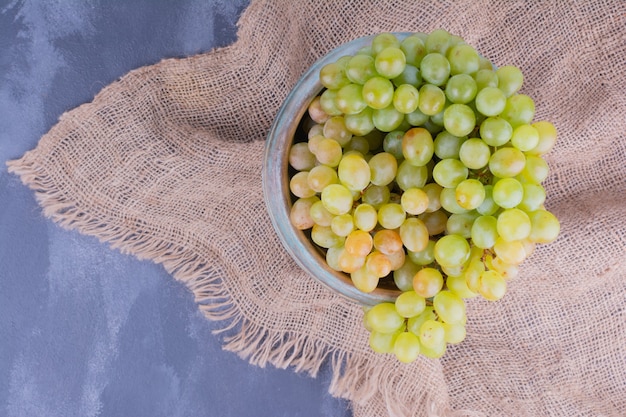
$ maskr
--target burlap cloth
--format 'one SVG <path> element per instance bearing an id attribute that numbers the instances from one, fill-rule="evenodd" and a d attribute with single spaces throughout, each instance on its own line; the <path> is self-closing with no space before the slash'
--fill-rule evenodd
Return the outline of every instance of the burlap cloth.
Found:
<path id="1" fill-rule="evenodd" d="M 420 2 L 305 0 L 295 2 L 254 0 L 239 21 L 238 42 L 228 47 L 184 59 L 171 59 L 135 70 L 101 91 L 93 101 L 65 114 L 35 149 L 8 165 L 36 194 L 45 214 L 62 226 L 97 237 L 124 252 L 161 263 L 178 280 L 185 282 L 207 319 L 220 320 L 226 332 L 224 346 L 255 364 L 294 368 L 314 375 L 324 361 L 331 360 L 334 372 L 330 393 L 351 399 L 355 416 L 489 415 L 494 416 L 622 416 L 626 411 L 626 12 L 624 1 L 424 1 Z M 301 271 L 283 249 L 270 223 L 261 192 L 261 169 L 265 136 L 283 99 L 307 67 L 333 47 L 357 37 L 382 31 L 430 31 L 441 26 L 461 36 L 497 65 L 516 64 L 525 74 L 524 92 L 536 99 L 537 120 L 548 119 L 557 126 L 560 141 L 547 157 L 552 173 L 546 183 L 549 209 L 561 219 L 563 229 L 557 242 L 537 248 L 501 302 L 472 299 L 468 304 L 468 337 L 462 344 L 451 347 L 441 361 L 423 358 L 410 365 L 399 364 L 394 358 L 370 353 L 360 307 L 334 294 Z"/>

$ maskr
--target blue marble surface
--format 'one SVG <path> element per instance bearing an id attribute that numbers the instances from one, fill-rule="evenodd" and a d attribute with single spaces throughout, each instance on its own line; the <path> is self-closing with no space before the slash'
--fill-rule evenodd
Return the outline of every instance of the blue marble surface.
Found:
<path id="1" fill-rule="evenodd" d="M 40 1 L 0 1 L 0 416 L 153 416 L 351 416 L 348 404 L 327 394 L 330 373 L 327 365 L 316 379 L 287 370 L 253 367 L 233 353 L 222 351 L 219 338 L 211 332 L 217 325 L 201 317 L 189 292 L 158 265 L 118 253 L 93 238 L 66 231 L 44 218 L 30 190 L 6 170 L 5 162 L 35 147 L 41 135 L 51 128 L 61 114 L 91 99 L 99 90 L 132 69 L 170 57 L 180 57 L 209 50 L 235 41 L 236 20 L 248 2 L 243 0 L 144 0 Z"/>

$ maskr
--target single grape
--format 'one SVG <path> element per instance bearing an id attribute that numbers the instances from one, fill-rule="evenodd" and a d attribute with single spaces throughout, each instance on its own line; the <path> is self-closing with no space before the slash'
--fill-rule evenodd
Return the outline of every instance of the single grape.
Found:
<path id="1" fill-rule="evenodd" d="M 488 184 L 484 186 L 485 192 L 485 197 L 482 204 L 478 207 L 476 209 L 477 212 L 482 215 L 491 215 L 496 213 L 499 207 L 494 201 L 492 195 L 493 189 L 493 185 Z"/>
<path id="2" fill-rule="evenodd" d="M 311 238 L 314 243 L 323 248 L 328 248 L 342 244 L 344 240 L 342 237 L 338 236 L 332 231 L 330 227 L 314 224 L 311 229 Z"/>
<path id="3" fill-rule="evenodd" d="M 348 154 L 343 157 L 338 165 L 337 172 L 339 180 L 345 187 L 352 191 L 361 191 L 369 185 L 371 177 L 370 165 L 360 154 L 354 153 L 352 154 Z"/>
<path id="4" fill-rule="evenodd" d="M 488 215 L 483 215 L 476 218 L 472 225 L 470 235 L 471 235 L 472 243 L 476 246 L 482 249 L 489 249 L 493 247 L 498 237 L 497 226 L 497 221 L 496 217 Z"/>
<path id="5" fill-rule="evenodd" d="M 310 151 L 308 147 L 308 143 L 304 142 L 294 144 L 290 149 L 288 159 L 291 167 L 298 171 L 308 171 L 314 167 L 316 159 L 314 154 Z"/>
<path id="6" fill-rule="evenodd" d="M 531 125 L 527 124 L 523 124 L 516 127 L 513 131 L 511 139 L 511 144 L 518 149 L 522 151 L 529 151 L 536 147 L 539 142 L 539 133 L 537 129 Z"/>
<path id="7" fill-rule="evenodd" d="M 300 171 L 293 175 L 289 183 L 289 187 L 291 192 L 297 197 L 301 198 L 305 198 L 315 196 L 316 192 L 310 188 L 307 181 L 309 172 L 307 171 Z"/>
<path id="8" fill-rule="evenodd" d="M 343 113 L 347 115 L 357 114 L 364 110 L 367 106 L 367 104 L 364 100 L 362 94 L 362 85 L 351 83 L 340 88 L 337 93 L 335 99 L 337 108 Z"/>
<path id="9" fill-rule="evenodd" d="M 363 231 L 368 232 L 372 230 L 376 227 L 378 221 L 378 217 L 376 209 L 372 206 L 365 203 L 361 203 L 354 209 L 353 216 L 355 225 L 358 229 Z"/>
<path id="10" fill-rule="evenodd" d="M 436 183 L 429 183 L 424 185 L 422 189 L 428 197 L 428 206 L 426 210 L 427 213 L 431 213 L 441 209 L 440 194 L 443 187 Z"/>
<path id="11" fill-rule="evenodd" d="M 365 262 L 365 257 L 355 256 L 349 253 L 345 248 L 345 245 L 342 250 L 338 256 L 338 265 L 340 270 L 346 273 L 352 274 L 360 269 L 364 266 Z M 369 282 L 361 279 L 360 283 Z M 372 281 L 377 283 L 377 280 L 369 280 Z M 360 287 L 364 287 L 367 285 L 363 285 Z M 366 276 L 361 278 L 367 278 Z M 356 278 L 359 280 L 359 277 Z"/>
<path id="12" fill-rule="evenodd" d="M 445 341 L 450 344 L 456 344 L 460 343 L 465 339 L 466 335 L 466 329 L 464 323 L 456 323 L 452 324 L 448 323 L 443 323 L 444 328 L 445 332 Z"/>
<path id="13" fill-rule="evenodd" d="M 429 203 L 429 199 L 427 194 L 422 189 L 418 188 L 409 188 L 402 194 L 401 199 L 401 204 L 404 210 L 409 214 L 414 215 L 418 215 L 423 213 L 427 210 Z"/>
<path id="14" fill-rule="evenodd" d="M 446 99 L 445 92 L 437 86 L 432 84 L 424 84 L 419 88 L 418 107 L 419 111 L 425 115 L 432 116 L 444 110 Z"/>
<path id="15" fill-rule="evenodd" d="M 356 288 L 362 292 L 367 293 L 374 291 L 377 287 L 379 283 L 379 278 L 376 274 L 369 270 L 363 265 L 362 267 L 351 273 L 350 274 L 351 280 L 353 284 Z"/>
<path id="16" fill-rule="evenodd" d="M 476 83 L 478 92 L 486 87 L 498 87 L 498 78 L 496 72 L 490 68 L 482 69 L 473 74 L 473 77 Z"/>
<path id="17" fill-rule="evenodd" d="M 371 78 L 376 75 L 376 71 L 373 56 L 362 54 L 357 54 L 348 61 L 345 71 L 347 77 L 351 82 L 362 85 Z"/>
<path id="18" fill-rule="evenodd" d="M 434 167 L 432 173 L 433 178 L 436 182 L 438 184 L 446 188 L 453 188 L 467 178 L 469 172 L 467 167 L 460 161 L 456 159 L 449 158 L 439 161 Z"/>
<path id="19" fill-rule="evenodd" d="M 402 154 L 406 161 L 415 166 L 425 166 L 432 158 L 434 151 L 434 143 L 431 134 L 426 129 L 417 127 L 408 130 L 404 135 L 402 141 Z"/>
<path id="20" fill-rule="evenodd" d="M 491 153 L 489 146 L 480 138 L 470 138 L 462 143 L 459 150 L 458 157 L 464 165 L 470 169 L 478 170 L 484 168 L 488 164 Z"/>
<path id="21" fill-rule="evenodd" d="M 408 332 L 399 333 L 395 340 L 393 348 L 393 352 L 396 358 L 401 362 L 406 363 L 410 363 L 414 361 L 419 357 L 420 351 L 420 343 L 418 337 L 412 333 Z"/>
<path id="22" fill-rule="evenodd" d="M 474 48 L 467 44 L 462 43 L 452 46 L 447 53 L 447 58 L 450 63 L 451 74 L 472 74 L 478 72 L 480 65 L 480 59 L 478 54 Z"/>
<path id="23" fill-rule="evenodd" d="M 325 65 L 320 69 L 319 79 L 322 85 L 328 89 L 338 89 L 349 83 L 350 81 L 346 76 L 344 71 L 340 64 L 334 62 Z"/>
<path id="24" fill-rule="evenodd" d="M 436 52 L 440 54 L 445 55 L 450 47 L 452 42 L 452 35 L 447 31 L 443 29 L 436 29 L 426 35 L 425 42 L 426 50 L 429 52 Z"/>
<path id="25" fill-rule="evenodd" d="M 472 210 L 480 206 L 484 200 L 485 196 L 485 190 L 483 184 L 479 181 L 475 179 L 467 179 L 460 182 L 455 189 L 455 194 L 458 205 L 467 210 Z"/>
<path id="26" fill-rule="evenodd" d="M 501 146 L 507 143 L 512 138 L 513 129 L 509 122 L 500 117 L 488 117 L 481 123 L 479 131 L 481 137 L 487 145 L 497 147 Z"/>
<path id="27" fill-rule="evenodd" d="M 502 178 L 497 180 L 493 186 L 492 197 L 495 203 L 502 208 L 511 209 L 521 203 L 524 195 L 524 188 L 520 182 L 513 178 Z"/>
<path id="28" fill-rule="evenodd" d="M 507 241 L 512 241 L 521 240 L 529 237 L 531 230 L 531 221 L 528 215 L 522 210 L 515 208 L 508 208 L 510 209 L 503 210 L 498 217 L 497 222 L 497 227 L 498 235 L 503 239 Z"/>
<path id="29" fill-rule="evenodd" d="M 524 94 L 515 94 L 507 98 L 505 107 L 501 113 L 501 117 L 505 119 L 514 127 L 524 124 L 529 124 L 532 122 L 535 112 L 535 106 L 532 98 Z"/>
<path id="30" fill-rule="evenodd" d="M 338 182 L 338 178 L 336 170 L 328 166 L 324 165 L 319 165 L 312 168 L 309 172 L 307 176 L 307 182 L 309 187 L 316 192 L 322 192 L 328 185 L 333 184 Z"/>
<path id="31" fill-rule="evenodd" d="M 422 266 L 431 264 L 434 260 L 434 249 L 435 241 L 429 240 L 428 244 L 427 244 L 426 248 L 419 252 L 407 251 L 408 257 L 411 262 L 417 265 L 421 265 Z M 412 279 L 415 274 L 410 278 Z"/>
<path id="32" fill-rule="evenodd" d="M 371 251 L 373 247 L 373 240 L 372 236 L 368 232 L 358 229 L 352 232 L 347 236 L 345 240 L 344 245 L 347 251 L 352 255 L 358 257 L 366 257 Z"/>
<path id="33" fill-rule="evenodd" d="M 371 253 L 366 256 L 365 263 L 365 267 L 368 272 L 374 275 L 379 278 L 387 276 L 391 271 L 391 262 L 387 256 L 381 252 L 374 249 Z"/>
<path id="34" fill-rule="evenodd" d="M 366 81 L 362 89 L 363 98 L 367 105 L 374 109 L 383 109 L 392 104 L 394 92 L 394 88 L 392 83 L 389 79 L 379 76 L 374 76 Z"/>
<path id="35" fill-rule="evenodd" d="M 371 50 L 374 56 L 383 50 L 388 47 L 400 47 L 400 42 L 394 34 L 387 32 L 377 34 L 372 40 L 371 45 Z"/>
<path id="36" fill-rule="evenodd" d="M 406 84 L 411 85 L 416 87 L 422 85 L 422 80 L 421 75 L 419 69 L 415 66 L 407 63 L 402 73 L 398 76 L 392 79 L 392 83 L 397 87 L 401 85 Z"/>
<path id="37" fill-rule="evenodd" d="M 402 123 L 404 119 L 404 114 L 400 112 L 391 104 L 385 108 L 381 109 L 374 109 L 372 116 L 372 120 L 375 127 L 379 130 L 383 132 L 390 132 L 399 128 Z"/>
<path id="38" fill-rule="evenodd" d="M 327 249 L 325 259 L 329 267 L 336 271 L 343 271 L 339 263 L 339 258 L 341 254 L 345 252 L 343 245 L 338 245 Z"/>
<path id="39" fill-rule="evenodd" d="M 327 138 L 336 140 L 342 147 L 346 145 L 350 140 L 353 134 L 347 129 L 345 122 L 345 118 L 342 116 L 333 116 L 328 119 L 324 124 L 323 135 Z"/>
<path id="40" fill-rule="evenodd" d="M 428 267 L 418 270 L 418 272 L 413 279 L 413 289 L 416 293 L 418 295 L 424 298 L 434 297 L 442 288 L 444 283 L 442 274 L 436 269 Z"/>
<path id="41" fill-rule="evenodd" d="M 448 100 L 453 103 L 466 104 L 474 99 L 478 91 L 476 82 L 469 74 L 458 74 L 451 77 L 448 81 L 445 88 L 445 93 Z"/>
<path id="42" fill-rule="evenodd" d="M 421 325 L 420 330 L 419 338 L 422 345 L 428 348 L 435 349 L 441 346 L 445 346 L 445 330 L 442 322 L 431 320 L 427 320 Z"/>
<path id="43" fill-rule="evenodd" d="M 445 130 L 437 134 L 433 142 L 435 155 L 440 159 L 458 159 L 461 146 L 467 138 L 465 137 L 459 137 L 451 134 Z"/>
<path id="44" fill-rule="evenodd" d="M 392 353 L 396 339 L 400 333 L 398 332 L 383 333 L 375 331 L 371 331 L 369 338 L 369 344 L 373 351 L 377 353 Z"/>
<path id="45" fill-rule="evenodd" d="M 541 243 L 549 243 L 555 241 L 560 232 L 560 224 L 555 215 L 545 209 L 540 209 L 529 213 L 529 217 L 531 222 L 531 230 L 529 238 L 532 242 Z"/>
<path id="46" fill-rule="evenodd" d="M 427 248 L 429 240 L 429 233 L 427 228 L 423 221 L 415 217 L 409 217 L 403 221 L 399 228 L 399 233 L 402 241 L 407 250 L 415 252 L 419 252 Z"/>
<path id="47" fill-rule="evenodd" d="M 351 151 L 355 151 L 363 155 L 367 155 L 369 152 L 369 144 L 368 140 L 364 137 L 360 136 L 353 136 L 351 140 L 344 147 L 344 153 L 348 153 Z"/>
<path id="48" fill-rule="evenodd" d="M 397 312 L 403 317 L 408 318 L 414 317 L 422 313 L 426 306 L 425 298 L 420 296 L 413 290 L 409 290 L 400 294 L 396 299 L 395 304 Z"/>
<path id="49" fill-rule="evenodd" d="M 355 229 L 354 222 L 352 215 L 348 213 L 343 214 L 334 217 L 331 222 L 331 229 L 336 235 L 340 236 L 345 237 Z"/>
<path id="50" fill-rule="evenodd" d="M 492 174 L 497 177 L 502 178 L 514 177 L 515 176 L 522 172 L 527 163 L 526 158 L 520 150 L 510 147 L 507 147 L 499 149 L 492 154 L 489 161 L 489 168 Z"/>
<path id="51" fill-rule="evenodd" d="M 507 103 L 507 98 L 503 91 L 496 87 L 486 87 L 477 92 L 475 100 L 475 104 L 478 111 L 485 116 L 496 116 L 504 111 Z"/>
<path id="52" fill-rule="evenodd" d="M 444 322 L 453 324 L 458 323 L 464 323 L 466 320 L 466 311 L 465 304 L 462 298 L 455 294 L 447 290 L 444 290 L 435 295 L 433 299 L 433 306 L 439 318 Z"/>
<path id="53" fill-rule="evenodd" d="M 505 295 L 507 286 L 505 280 L 498 272 L 494 271 L 486 271 L 481 274 L 478 290 L 480 294 L 486 299 L 491 301 L 495 301 L 501 299 Z"/>
<path id="54" fill-rule="evenodd" d="M 383 140 L 383 150 L 388 153 L 392 155 L 398 160 L 403 159 L 402 148 L 402 142 L 405 131 L 396 130 L 391 132 L 386 133 Z"/>
<path id="55" fill-rule="evenodd" d="M 290 210 L 290 218 L 291 224 L 295 227 L 300 230 L 305 230 L 313 227 L 315 223 L 310 214 L 310 210 L 313 204 L 319 201 L 319 197 L 314 196 L 306 198 L 300 198 L 295 201 L 292 206 Z"/>
<path id="56" fill-rule="evenodd" d="M 456 197 L 456 188 L 443 188 L 440 194 L 440 200 L 442 208 L 449 213 L 454 214 L 458 214 L 467 213 L 469 210 L 462 207 L 458 204 Z"/>
<path id="57" fill-rule="evenodd" d="M 400 45 L 400 49 L 404 52 L 407 64 L 417 67 L 419 66 L 422 59 L 427 53 L 426 47 L 424 41 L 417 36 L 413 35 L 407 37 L 401 41 Z"/>
<path id="58" fill-rule="evenodd" d="M 372 307 L 366 314 L 366 320 L 373 331 L 384 333 L 390 333 L 399 330 L 404 323 L 404 318 L 397 313 L 394 303 L 388 302 L 382 302 Z"/>
<path id="59" fill-rule="evenodd" d="M 436 242 L 434 250 L 435 259 L 441 266 L 452 267 L 459 266 L 466 262 L 469 257 L 470 251 L 470 247 L 466 239 L 457 235 L 445 235 Z"/>
<path id="60" fill-rule="evenodd" d="M 396 182 L 399 188 L 405 191 L 411 188 L 420 188 L 424 187 L 428 178 L 428 170 L 427 166 L 416 166 L 405 160 L 399 164 L 396 177 Z"/>
<path id="61" fill-rule="evenodd" d="M 537 184 L 541 184 L 547 177 L 549 173 L 549 167 L 546 161 L 542 157 L 534 155 L 527 155 L 525 165 L 520 175 L 525 181 Z"/>
<path id="62" fill-rule="evenodd" d="M 331 184 L 324 188 L 321 194 L 321 200 L 325 208 L 332 214 L 337 215 L 347 213 L 352 209 L 353 201 L 353 196 L 349 189 L 340 184 Z"/>
<path id="63" fill-rule="evenodd" d="M 373 239 L 373 245 L 375 249 L 385 254 L 390 254 L 402 250 L 402 240 L 400 235 L 397 230 L 381 229 L 374 234 Z"/>
<path id="64" fill-rule="evenodd" d="M 334 215 L 327 210 L 319 198 L 318 200 L 311 205 L 309 213 L 310 216 L 313 221 L 321 226 L 330 226 Z"/>
<path id="65" fill-rule="evenodd" d="M 467 238 L 471 238 L 471 229 L 474 222 L 478 215 L 473 211 L 472 212 L 457 214 L 451 214 L 448 218 L 445 230 L 447 234 L 455 234 Z"/>
<path id="66" fill-rule="evenodd" d="M 496 241 L 493 248 L 496 255 L 502 259 L 502 261 L 509 264 L 518 265 L 522 263 L 525 260 L 526 256 L 525 248 L 522 242 L 518 241 L 507 241 L 500 237 Z"/>
<path id="67" fill-rule="evenodd" d="M 419 270 L 419 266 L 417 265 L 409 259 L 405 259 L 402 265 L 398 268 L 394 270 L 393 275 L 393 279 L 395 284 L 400 291 L 404 292 L 413 290 L 413 278 Z"/>
<path id="68" fill-rule="evenodd" d="M 368 163 L 370 170 L 370 180 L 372 184 L 379 186 L 384 186 L 390 184 L 395 178 L 398 169 L 397 160 L 392 154 L 384 152 L 380 152 L 371 157 Z"/>
<path id="69" fill-rule="evenodd" d="M 447 214 L 442 210 L 436 210 L 438 211 L 422 213 L 417 217 L 423 221 L 427 228 L 430 236 L 435 236 L 445 232 L 447 224 L 448 218 Z"/>
<path id="70" fill-rule="evenodd" d="M 319 124 L 323 124 L 330 116 L 324 111 L 321 105 L 321 98 L 322 97 L 318 96 L 313 99 L 309 105 L 308 109 L 308 113 L 312 120 Z"/>
<path id="71" fill-rule="evenodd" d="M 500 67 L 496 70 L 496 74 L 498 78 L 498 87 L 504 92 L 507 97 L 509 97 L 519 91 L 523 83 L 524 78 L 522 73 L 520 69 L 514 66 L 509 65 Z"/>
<path id="72" fill-rule="evenodd" d="M 400 47 L 390 46 L 376 54 L 375 59 L 375 70 L 382 76 L 391 79 L 400 75 L 404 70 L 406 63 L 406 58 Z"/>
<path id="73" fill-rule="evenodd" d="M 450 75 L 450 64 L 443 54 L 435 52 L 431 52 L 424 57 L 420 63 L 420 70 L 423 80 L 435 86 L 444 86 Z"/>
<path id="74" fill-rule="evenodd" d="M 418 109 L 412 112 L 405 115 L 405 120 L 412 126 L 421 126 L 425 124 L 429 119 L 429 116 L 423 113 L 419 109 L 419 92 L 418 95 Z"/>
<path id="75" fill-rule="evenodd" d="M 557 136 L 557 132 L 555 126 L 551 123 L 547 121 L 539 121 L 532 124 L 537 130 L 539 134 L 539 141 L 537 145 L 527 153 L 534 155 L 541 155 L 545 154 L 551 150 L 554 145 L 556 141 Z"/>
<path id="76" fill-rule="evenodd" d="M 383 227 L 387 229 L 396 229 L 402 225 L 406 218 L 406 213 L 403 209 L 401 205 L 396 203 L 388 203 L 382 205 L 378 210 L 378 223 Z"/>
<path id="77" fill-rule="evenodd" d="M 400 84 L 396 89 L 392 101 L 395 109 L 401 113 L 406 114 L 412 113 L 414 111 L 418 108 L 419 100 L 419 92 L 416 87 L 410 84 Z"/>

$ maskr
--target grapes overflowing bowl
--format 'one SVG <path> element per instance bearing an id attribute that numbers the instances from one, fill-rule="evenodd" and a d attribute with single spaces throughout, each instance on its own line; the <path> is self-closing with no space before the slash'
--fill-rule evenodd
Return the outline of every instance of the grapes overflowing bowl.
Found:
<path id="1" fill-rule="evenodd" d="M 382 33 L 358 39 L 338 47 L 313 65 L 294 87 L 281 108 L 268 137 L 263 174 L 264 195 L 272 223 L 287 251 L 304 270 L 338 293 L 364 306 L 364 326 L 369 332 L 370 347 L 376 352 L 393 354 L 400 362 L 412 362 L 420 356 L 441 358 L 449 344 L 461 343 L 465 337 L 466 303 L 476 296 L 495 302 L 505 295 L 508 282 L 516 278 L 523 263 L 538 245 L 553 242 L 561 231 L 558 219 L 545 208 L 546 192 L 542 185 L 550 170 L 542 156 L 551 150 L 556 140 L 556 129 L 550 121 L 536 120 L 533 98 L 520 92 L 524 81 L 523 73 L 513 65 L 496 67 L 461 38 L 441 29 L 426 33 Z"/>

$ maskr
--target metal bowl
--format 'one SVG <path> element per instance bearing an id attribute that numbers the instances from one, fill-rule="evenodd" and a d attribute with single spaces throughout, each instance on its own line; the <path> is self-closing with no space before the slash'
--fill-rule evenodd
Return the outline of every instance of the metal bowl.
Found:
<path id="1" fill-rule="evenodd" d="M 292 226 L 289 214 L 293 200 L 289 190 L 290 168 L 288 162 L 289 151 L 292 144 L 307 140 L 306 133 L 302 130 L 301 123 L 311 101 L 324 90 L 319 80 L 319 72 L 322 67 L 346 55 L 352 55 L 362 48 L 370 45 L 375 34 L 353 40 L 338 47 L 313 64 L 295 85 L 284 101 L 268 134 L 265 151 L 262 176 L 264 197 L 272 224 L 286 250 L 299 266 L 320 282 L 339 294 L 357 303 L 364 305 L 373 305 L 386 301 L 393 301 L 400 293 L 399 289 L 380 287 L 370 293 L 365 293 L 355 288 L 347 274 L 333 270 L 327 265 L 323 251 L 312 242 L 307 231 L 301 231 Z M 410 33 L 393 33 L 400 39 L 407 37 Z"/>

